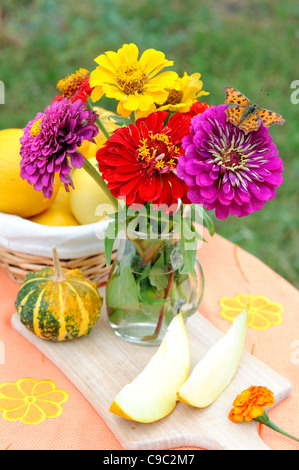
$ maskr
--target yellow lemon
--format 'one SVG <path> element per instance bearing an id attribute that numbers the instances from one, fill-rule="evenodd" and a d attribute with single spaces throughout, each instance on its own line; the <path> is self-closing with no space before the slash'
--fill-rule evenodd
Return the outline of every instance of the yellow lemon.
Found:
<path id="1" fill-rule="evenodd" d="M 65 190 L 64 184 L 61 184 L 57 195 L 54 201 L 50 207 L 46 211 L 29 219 L 32 221 L 39 224 L 49 226 L 75 226 L 79 225 L 78 221 L 76 220 L 71 211 L 70 204 L 70 193 Z"/>
<path id="2" fill-rule="evenodd" d="M 75 189 L 70 194 L 70 202 L 72 213 L 81 225 L 95 223 L 101 220 L 105 217 L 105 213 L 111 213 L 115 211 L 108 197 L 99 186 L 83 168 L 81 169 L 75 169 L 72 174 L 72 178 Z M 93 164 L 96 169 L 98 169 L 98 164 L 96 158 L 93 158 L 88 161 Z"/>
<path id="3" fill-rule="evenodd" d="M 58 179 L 54 186 L 53 198 L 49 199 L 44 197 L 42 192 L 36 191 L 33 186 L 21 178 L 20 173 L 20 160 L 21 162 L 20 149 L 21 146 L 19 140 L 23 134 L 23 129 L 6 129 L 0 131 L 0 173 L 1 177 L 0 188 L 0 212 L 11 214 L 26 218 L 33 216 L 42 212 L 50 206 L 55 198 L 59 188 L 60 183 Z"/>
<path id="4" fill-rule="evenodd" d="M 103 146 L 107 139 L 100 129 L 98 134 L 95 138 L 95 143 L 85 140 L 82 145 L 77 149 L 85 158 L 90 159 L 95 157 L 97 150 Z M 115 116 L 115 113 L 109 111 L 104 109 L 105 108 L 94 107 L 94 110 L 97 112 L 102 123 L 108 132 L 110 133 L 119 127 L 119 126 L 114 123 L 108 116 Z"/>

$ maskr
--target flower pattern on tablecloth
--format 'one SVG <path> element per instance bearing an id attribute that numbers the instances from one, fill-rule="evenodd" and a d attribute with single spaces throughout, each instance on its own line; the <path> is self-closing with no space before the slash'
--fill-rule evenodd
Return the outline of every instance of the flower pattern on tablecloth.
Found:
<path id="1" fill-rule="evenodd" d="M 31 378 L 22 378 L 15 382 L 7 382 L 0 385 L 0 410 L 3 410 L 2 417 L 8 421 L 21 421 L 26 424 L 39 424 L 47 418 L 55 418 L 61 415 L 63 408 L 61 405 L 68 400 L 69 396 L 67 392 L 63 390 L 57 389 L 55 383 L 50 380 L 35 380 Z"/>
<path id="2" fill-rule="evenodd" d="M 241 294 L 234 297 L 228 297 L 220 299 L 220 305 L 222 308 L 220 315 L 224 318 L 233 322 L 236 316 L 238 316 L 244 309 L 248 307 L 248 315 L 247 326 L 257 330 L 264 330 L 273 325 L 278 325 L 282 323 L 283 319 L 282 314 L 284 310 L 283 305 L 270 301 L 267 297 L 260 295 L 255 296 L 247 294 Z"/>

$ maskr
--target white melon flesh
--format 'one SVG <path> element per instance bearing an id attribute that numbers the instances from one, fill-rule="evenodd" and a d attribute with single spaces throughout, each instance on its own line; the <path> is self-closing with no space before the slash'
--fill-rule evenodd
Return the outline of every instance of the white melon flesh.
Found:
<path id="1" fill-rule="evenodd" d="M 236 372 L 243 351 L 246 334 L 247 320 L 247 309 L 235 318 L 233 324 L 225 335 L 212 347 L 198 364 L 196 365 L 187 381 L 181 387 L 177 395 L 178 400 L 195 407 L 202 408 L 209 406 L 220 396 L 230 383 Z"/>
<path id="2" fill-rule="evenodd" d="M 188 378 L 190 367 L 190 348 L 189 339 L 181 312 L 173 319 L 168 328 L 161 344 L 158 350 L 140 374 L 129 384 L 125 385 L 115 398 L 110 408 L 110 411 L 125 418 L 145 423 L 153 422 L 166 416 L 175 408 L 177 400 L 176 395 L 181 386 Z"/>

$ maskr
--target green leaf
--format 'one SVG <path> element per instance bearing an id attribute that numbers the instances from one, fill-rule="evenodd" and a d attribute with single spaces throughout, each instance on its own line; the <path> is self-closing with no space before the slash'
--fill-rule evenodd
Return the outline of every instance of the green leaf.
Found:
<path id="1" fill-rule="evenodd" d="M 198 238 L 202 240 L 205 240 L 202 236 L 196 229 L 197 226 L 201 226 L 205 225 L 208 229 L 209 232 L 211 236 L 213 236 L 215 232 L 213 222 L 211 218 L 208 214 L 205 208 L 198 204 L 191 204 L 189 207 L 189 212 L 186 217 L 187 219 L 191 217 L 191 222 L 194 227 L 195 232 L 199 233 L 198 234 Z"/>
<path id="2" fill-rule="evenodd" d="M 119 230 L 118 222 L 116 221 L 112 221 L 108 226 L 105 234 L 105 238 L 104 242 L 105 250 L 106 262 L 107 266 L 109 266 L 111 262 L 112 253 L 114 244 Z"/>
<path id="3" fill-rule="evenodd" d="M 197 239 L 200 238 L 200 234 L 197 233 L 193 225 L 194 216 L 195 212 L 191 210 L 185 217 L 182 213 L 175 214 L 174 219 L 174 230 L 180 234 L 180 245 L 184 263 L 187 271 L 195 278 L 195 264 L 197 249 Z"/>
<path id="4" fill-rule="evenodd" d="M 206 225 L 211 236 L 213 236 L 215 232 L 214 224 L 212 220 L 208 214 L 207 213 L 205 209 L 203 209 L 203 218 Z"/>
<path id="5" fill-rule="evenodd" d="M 187 248 L 188 250 L 197 249 L 197 239 L 200 238 L 201 240 L 200 234 L 197 232 L 192 224 L 192 220 L 188 218 L 183 218 L 182 223 L 181 240 L 184 240 L 185 251 Z"/>
<path id="6" fill-rule="evenodd" d="M 164 258 L 163 253 L 162 253 L 156 261 L 150 271 L 149 275 L 149 279 L 152 286 L 159 290 L 163 290 L 166 289 L 168 282 L 168 276 L 165 272 Z"/>
<path id="7" fill-rule="evenodd" d="M 175 282 L 177 286 L 178 286 L 188 279 L 189 277 L 188 271 L 187 270 L 184 264 L 184 271 L 186 272 L 178 273 L 177 277 L 176 275 L 176 280 Z"/>
<path id="8" fill-rule="evenodd" d="M 142 281 L 148 277 L 150 272 L 151 268 L 150 264 L 147 264 L 143 271 L 140 273 L 138 273 L 138 277 L 137 277 L 136 281 L 140 283 Z"/>
<path id="9" fill-rule="evenodd" d="M 119 126 L 128 126 L 130 123 L 130 119 L 115 115 L 108 115 L 107 118 L 115 123 Z"/>
<path id="10" fill-rule="evenodd" d="M 106 294 L 107 300 L 107 304 L 111 308 L 115 309 L 116 308 L 137 309 L 139 304 L 138 289 L 135 279 L 129 267 L 125 265 L 125 266 L 120 269 L 120 274 L 113 277 L 107 285 Z"/>
<path id="11" fill-rule="evenodd" d="M 188 249 L 188 248 L 185 241 L 183 237 L 181 237 L 180 242 L 181 249 L 185 266 L 187 270 L 194 278 L 196 277 L 195 270 L 195 266 L 197 250 L 195 249 Z"/>
<path id="12" fill-rule="evenodd" d="M 108 226 L 105 233 L 105 238 L 104 242 L 106 261 L 107 266 L 109 266 L 111 262 L 111 258 L 114 244 L 116 239 L 119 232 L 126 229 L 127 225 L 127 220 L 126 220 L 120 216 L 124 213 L 118 213 L 120 217 L 117 217 L 117 214 L 114 214 L 115 218 L 115 220 L 111 221 Z"/>
<path id="13" fill-rule="evenodd" d="M 159 268 L 152 268 L 151 273 L 150 271 L 149 277 L 151 284 L 159 290 L 166 289 L 168 282 L 168 276 L 163 269 Z"/>
<path id="14" fill-rule="evenodd" d="M 172 306 L 168 306 L 168 304 L 167 302 L 165 307 L 164 314 L 164 321 L 167 326 L 169 325 L 172 320 L 174 316 L 173 308 Z"/>
<path id="15" fill-rule="evenodd" d="M 157 291 L 158 290 L 153 287 L 149 285 L 145 288 L 144 287 L 144 286 L 140 288 L 140 296 L 142 303 L 149 305 L 156 303 L 163 305 L 165 301 L 164 296 L 165 291 L 161 292 Z"/>

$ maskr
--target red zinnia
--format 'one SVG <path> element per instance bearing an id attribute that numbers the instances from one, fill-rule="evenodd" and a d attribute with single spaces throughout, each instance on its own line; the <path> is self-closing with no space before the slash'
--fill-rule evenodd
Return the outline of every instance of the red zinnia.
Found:
<path id="1" fill-rule="evenodd" d="M 80 88 L 77 94 L 77 98 L 77 99 L 81 99 L 82 102 L 82 94 L 84 94 L 84 98 L 86 102 L 87 99 L 91 94 L 94 88 L 90 86 L 90 75 L 88 75 L 80 86 Z M 80 96 L 80 98 L 78 98 L 79 94 Z"/>
<path id="2" fill-rule="evenodd" d="M 192 117 L 202 114 L 207 109 L 210 107 L 206 102 L 203 103 L 199 101 L 196 101 L 190 108 L 189 112 L 187 114 L 191 116 Z"/>
<path id="3" fill-rule="evenodd" d="M 166 125 L 165 120 L 168 114 L 167 112 L 158 111 L 136 121 L 136 125 L 131 124 L 127 127 L 117 129 L 104 146 L 97 151 L 97 158 L 99 165 L 99 169 L 107 183 L 112 194 L 119 199 L 124 199 L 128 206 L 135 204 L 143 204 L 150 201 L 159 208 L 162 204 L 165 211 L 173 211 L 179 199 L 186 203 L 190 203 L 186 195 L 188 188 L 185 182 L 176 175 L 176 168 L 179 157 L 184 152 L 181 145 L 183 137 L 189 134 L 189 128 L 191 120 L 190 116 L 179 113 L 174 114 Z"/>

